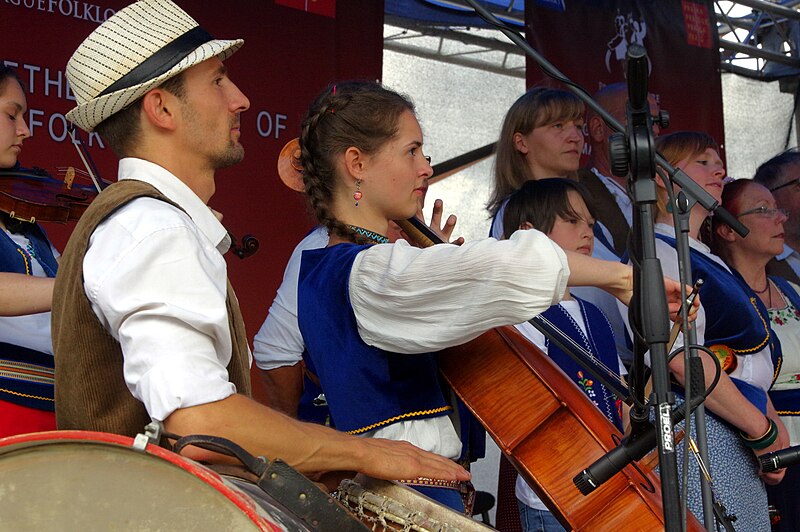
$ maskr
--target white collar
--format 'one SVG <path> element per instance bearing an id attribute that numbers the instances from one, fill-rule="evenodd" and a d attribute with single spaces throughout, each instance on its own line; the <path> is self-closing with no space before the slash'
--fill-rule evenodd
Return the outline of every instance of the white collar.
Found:
<path id="1" fill-rule="evenodd" d="M 726 265 L 724 261 L 718 256 L 711 252 L 710 248 L 702 242 L 693 238 L 694 237 L 688 236 L 690 249 L 691 248 L 701 252 L 730 272 L 730 267 Z M 662 223 L 655 223 L 654 228 L 655 232 L 674 238 L 676 238 L 675 229 L 673 225 Z"/>
<path id="2" fill-rule="evenodd" d="M 129 157 L 120 160 L 118 171 L 118 180 L 135 179 L 148 183 L 157 189 L 166 197 L 181 207 L 190 217 L 200 230 L 216 247 L 223 255 L 230 248 L 231 240 L 227 231 L 210 209 L 184 182 L 164 168 L 154 163 L 138 158 Z"/>
<path id="3" fill-rule="evenodd" d="M 784 244 L 784 246 L 783 250 L 780 254 L 776 256 L 776 260 L 784 260 L 794 254 L 797 254 L 797 252 L 787 244 Z"/>

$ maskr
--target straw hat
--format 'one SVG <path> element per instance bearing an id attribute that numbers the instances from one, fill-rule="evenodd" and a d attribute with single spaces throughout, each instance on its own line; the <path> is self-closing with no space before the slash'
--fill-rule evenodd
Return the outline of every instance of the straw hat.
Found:
<path id="1" fill-rule="evenodd" d="M 240 48 L 244 40 L 216 40 L 183 10 L 170 0 L 140 0 L 124 8 L 107 20 L 86 38 L 74 53 L 67 64 L 66 75 L 78 104 L 65 116 L 85 131 L 91 131 L 101 122 L 137 100 L 148 91 L 181 72 L 210 58 L 217 56 L 224 60 Z"/>

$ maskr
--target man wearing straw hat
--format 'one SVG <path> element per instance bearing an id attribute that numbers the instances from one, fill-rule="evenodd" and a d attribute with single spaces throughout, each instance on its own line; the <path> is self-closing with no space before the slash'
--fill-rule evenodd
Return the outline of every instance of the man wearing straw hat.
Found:
<path id="1" fill-rule="evenodd" d="M 123 9 L 96 29 L 77 49 L 67 65 L 67 76 L 79 104 L 66 116 L 85 131 L 96 130 L 120 157 L 118 181 L 103 191 L 81 218 L 64 252 L 53 304 L 53 332 L 56 363 L 56 415 L 59 428 L 93 430 L 135 435 L 152 419 L 164 422 L 167 431 L 176 434 L 209 434 L 229 438 L 254 454 L 281 458 L 301 471 L 355 470 L 382 478 L 411 478 L 419 476 L 464 480 L 470 475 L 451 461 L 420 450 L 406 443 L 355 438 L 320 426 L 297 422 L 249 399 L 250 353 L 238 304 L 228 280 L 223 254 L 230 246 L 226 231 L 206 204 L 215 191 L 214 170 L 238 163 L 245 153 L 239 141 L 240 114 L 249 108 L 249 101 L 228 77 L 222 62 L 243 44 L 242 40 L 215 40 L 171 0 L 141 0 Z M 193 450 L 192 458 L 215 459 L 207 451 Z"/>

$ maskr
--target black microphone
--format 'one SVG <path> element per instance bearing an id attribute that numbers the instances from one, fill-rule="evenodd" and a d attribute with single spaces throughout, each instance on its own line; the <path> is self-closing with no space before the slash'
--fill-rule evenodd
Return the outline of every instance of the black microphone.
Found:
<path id="1" fill-rule="evenodd" d="M 637 44 L 633 44 L 628 47 L 626 58 L 627 62 L 626 72 L 628 87 L 628 94 L 630 105 L 632 110 L 637 111 L 645 109 L 649 112 L 648 97 L 648 88 L 649 66 L 646 50 L 643 46 Z"/>
<path id="2" fill-rule="evenodd" d="M 583 495 L 589 494 L 633 461 L 638 461 L 657 446 L 656 429 L 652 423 L 647 423 L 644 428 L 637 434 L 632 434 L 621 440 L 617 447 L 608 452 L 573 478 L 573 482 Z"/>
<path id="3" fill-rule="evenodd" d="M 758 457 L 762 472 L 767 473 L 800 463 L 800 445 L 765 454 Z"/>

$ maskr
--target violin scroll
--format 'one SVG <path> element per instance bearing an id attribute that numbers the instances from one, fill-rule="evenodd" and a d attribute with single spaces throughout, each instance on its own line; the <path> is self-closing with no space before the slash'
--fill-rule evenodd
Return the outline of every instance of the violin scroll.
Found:
<path id="1" fill-rule="evenodd" d="M 241 259 L 244 259 L 250 257 L 258 251 L 260 247 L 260 242 L 256 237 L 250 234 L 247 234 L 242 237 L 241 244 L 238 243 L 235 237 L 232 233 L 228 232 L 231 239 L 231 250 L 235 255 Z"/>

